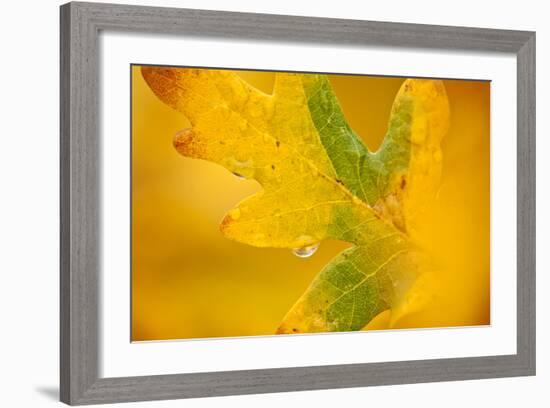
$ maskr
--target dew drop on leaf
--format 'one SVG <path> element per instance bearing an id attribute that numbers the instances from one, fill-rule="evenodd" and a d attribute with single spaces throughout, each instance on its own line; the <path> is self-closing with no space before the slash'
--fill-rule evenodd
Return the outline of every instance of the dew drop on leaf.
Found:
<path id="1" fill-rule="evenodd" d="M 316 252 L 319 247 L 320 243 L 314 243 L 314 244 L 298 248 L 296 248 L 292 249 L 293 254 L 301 258 L 306 258 L 311 256 Z"/>

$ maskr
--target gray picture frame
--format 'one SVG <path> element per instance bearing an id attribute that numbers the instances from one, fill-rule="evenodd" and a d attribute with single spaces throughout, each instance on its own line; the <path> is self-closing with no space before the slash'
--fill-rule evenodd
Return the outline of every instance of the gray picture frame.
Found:
<path id="1" fill-rule="evenodd" d="M 534 375 L 535 371 L 535 32 L 303 17 L 88 3 L 77 2 L 60 6 L 61 32 L 60 185 L 61 218 L 60 279 L 60 391 L 61 401 L 72 405 L 307 390 Z M 517 56 L 517 352 L 512 355 L 341 365 L 117 378 L 100 378 L 99 373 L 99 311 L 100 225 L 99 210 L 100 188 L 99 165 L 101 161 L 99 141 L 99 59 L 98 36 L 101 30 L 274 41 L 344 44 L 360 47 L 370 45 L 512 53 Z"/>

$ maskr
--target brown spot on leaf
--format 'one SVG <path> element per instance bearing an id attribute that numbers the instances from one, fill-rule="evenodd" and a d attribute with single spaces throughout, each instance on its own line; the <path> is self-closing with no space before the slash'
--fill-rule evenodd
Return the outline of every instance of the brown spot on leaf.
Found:
<path id="1" fill-rule="evenodd" d="M 194 138 L 194 134 L 191 128 L 186 128 L 177 132 L 174 137 L 173 142 L 174 147 L 181 153 L 184 154 L 191 151 L 190 145 L 192 144 Z"/>
<path id="2" fill-rule="evenodd" d="M 199 158 L 206 158 L 206 146 L 204 142 L 200 140 L 200 136 L 191 128 L 186 128 L 176 133 L 173 140 L 173 145 L 178 152 L 184 156 Z"/>
<path id="3" fill-rule="evenodd" d="M 233 220 L 230 216 L 226 215 L 222 220 L 219 226 L 219 230 L 223 233 L 228 229 Z"/>

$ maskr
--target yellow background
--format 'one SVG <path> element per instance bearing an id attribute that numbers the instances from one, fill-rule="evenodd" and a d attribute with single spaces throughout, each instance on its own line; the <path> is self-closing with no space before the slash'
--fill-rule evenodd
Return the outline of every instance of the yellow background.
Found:
<path id="1" fill-rule="evenodd" d="M 172 138 L 177 131 L 189 126 L 187 119 L 161 102 L 146 85 L 137 66 L 132 66 L 132 341 L 273 334 L 285 314 L 325 264 L 348 245 L 341 242 L 323 242 L 315 255 L 305 259 L 298 258 L 286 250 L 256 248 L 228 240 L 218 231 L 218 224 L 224 214 L 243 198 L 259 190 L 259 184 L 250 180 L 240 180 L 219 165 L 180 156 L 172 146 Z M 451 129 L 443 143 L 443 181 L 438 197 L 423 219 L 422 244 L 434 255 L 442 269 L 422 286 L 431 289 L 422 300 L 420 310 L 413 310 L 397 321 L 394 328 L 407 328 L 482 325 L 490 323 L 489 204 L 489 142 L 490 83 L 486 82 L 444 80 L 451 107 Z M 376 150 L 385 134 L 390 107 L 404 78 L 330 75 L 330 80 L 349 122 L 371 150 Z M 239 71 L 239 75 L 264 92 L 271 92 L 275 75 L 269 72 Z M 389 312 L 385 312 L 370 322 L 368 329 L 388 329 Z"/>

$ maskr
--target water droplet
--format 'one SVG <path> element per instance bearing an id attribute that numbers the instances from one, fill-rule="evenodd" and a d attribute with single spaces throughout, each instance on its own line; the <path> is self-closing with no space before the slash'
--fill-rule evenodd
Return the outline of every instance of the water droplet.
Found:
<path id="1" fill-rule="evenodd" d="M 319 247 L 320 243 L 316 243 L 309 245 L 298 248 L 292 249 L 293 254 L 297 256 L 302 258 L 306 258 L 311 256 L 316 252 Z"/>
<path id="2" fill-rule="evenodd" d="M 242 180 L 245 180 L 246 178 L 246 177 L 236 172 L 231 173 L 236 177 Z"/>

